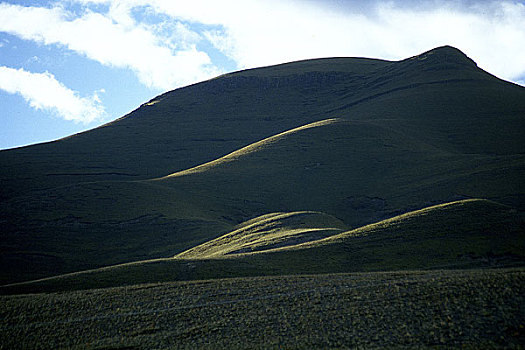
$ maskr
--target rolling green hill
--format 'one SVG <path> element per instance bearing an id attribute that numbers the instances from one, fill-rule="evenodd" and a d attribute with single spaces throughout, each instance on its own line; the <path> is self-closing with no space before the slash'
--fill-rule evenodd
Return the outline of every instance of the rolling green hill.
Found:
<path id="1" fill-rule="evenodd" d="M 295 212 L 291 213 L 272 213 L 248 221 L 235 230 L 222 236 L 178 254 L 175 258 L 186 259 L 205 259 L 246 252 L 257 252 L 280 247 L 293 246 L 301 243 L 332 236 L 345 230 L 345 225 L 340 221 L 325 214 L 314 212 Z"/>
<path id="2" fill-rule="evenodd" d="M 308 273 L 471 266 L 523 264 L 523 211 L 525 207 L 525 88 L 492 77 L 456 48 L 443 47 L 397 62 L 360 58 L 335 58 L 303 61 L 233 73 L 160 95 L 120 119 L 96 129 L 53 142 L 0 152 L 0 267 L 0 285 L 115 265 L 119 266 L 57 278 L 78 278 L 87 286 L 92 284 L 82 276 L 95 276 L 93 285 L 163 280 L 273 274 Z M 463 201 L 472 197 L 484 200 Z"/>
<path id="3" fill-rule="evenodd" d="M 311 212 L 289 213 L 274 213 L 242 223 L 231 232 L 181 253 L 172 258 L 141 261 L 70 274 L 24 283 L 1 287 L 1 293 L 42 292 L 108 287 L 167 281 L 256 276 L 361 272 L 400 270 L 476 268 L 523 266 L 523 256 L 525 220 L 515 209 L 486 200 L 474 199 L 453 202 L 434 206 L 411 212 L 355 229 L 347 231 L 339 220 L 319 213 Z"/>

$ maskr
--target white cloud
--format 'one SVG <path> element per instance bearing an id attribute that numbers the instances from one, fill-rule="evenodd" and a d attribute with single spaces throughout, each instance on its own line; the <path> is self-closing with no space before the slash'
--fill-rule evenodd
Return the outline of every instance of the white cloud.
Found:
<path id="1" fill-rule="evenodd" d="M 502 78 L 516 81 L 525 74 L 525 37 L 525 5 L 515 0 L 490 1 L 458 0 L 454 1 L 436 0 L 427 2 L 394 0 L 385 1 L 259 0 L 200 0 L 184 1 L 162 0 L 68 0 L 59 8 L 24 8 L 20 6 L 0 4 L 0 29 L 26 39 L 49 44 L 60 44 L 105 65 L 130 68 L 145 85 L 165 90 L 218 75 L 221 71 L 199 44 L 206 41 L 234 61 L 238 68 L 248 68 L 310 58 L 336 56 L 356 56 L 389 59 L 402 59 L 444 44 L 456 46 L 476 61 L 480 67 Z M 141 22 L 133 11 L 156 14 L 161 22 L 156 24 Z M 64 10 L 71 2 L 79 3 L 87 9 L 76 17 Z"/>
<path id="2" fill-rule="evenodd" d="M 428 5 L 419 7 L 404 6 L 402 1 L 386 1 L 369 4 L 366 12 L 341 11 L 337 8 L 323 6 L 322 2 L 301 4 L 293 2 L 281 2 L 265 1 L 264 4 L 253 2 L 256 16 L 250 16 L 251 10 L 246 9 L 245 13 L 236 12 L 236 16 L 222 15 L 217 20 L 224 20 L 224 31 L 208 33 L 207 38 L 243 67 L 258 66 L 305 58 L 333 56 L 363 56 L 397 60 L 411 56 L 441 45 L 449 44 L 458 47 L 477 62 L 479 66 L 503 78 L 514 80 L 525 73 L 525 25 L 525 4 L 508 1 L 487 2 L 461 5 L 457 2 L 452 6 L 443 1 L 434 1 L 435 6 Z M 208 16 L 197 17 L 199 12 L 192 12 L 188 17 L 194 17 L 202 21 L 213 22 Z M 248 8 L 251 2 L 244 1 Z"/>
<path id="3" fill-rule="evenodd" d="M 402 0 L 387 1 L 351 2 L 255 0 L 234 1 L 196 0 L 189 2 L 177 2 L 169 0 L 135 0 L 135 3 L 148 4 L 156 11 L 178 20 L 209 25 L 219 25 L 220 29 L 205 30 L 202 35 L 218 49 L 233 59 L 241 69 L 301 59 L 332 56 L 360 56 L 390 59 L 402 59 L 444 44 L 456 46 L 476 61 L 483 68 L 505 79 L 515 80 L 525 72 L 525 45 L 521 45 L 525 40 L 525 4 L 515 1 L 451 1 L 412 2 L 410 6 Z"/>
<path id="4" fill-rule="evenodd" d="M 459 7 L 444 6 L 437 8 L 426 8 L 419 10 L 412 10 L 390 6 L 383 6 L 378 8 L 378 14 L 385 32 L 393 33 L 388 40 L 389 52 L 395 58 L 400 58 L 405 52 L 410 51 L 414 54 L 435 46 L 447 44 L 454 46 L 460 49 L 477 62 L 480 67 L 500 77 L 515 81 L 525 73 L 525 45 L 519 44 L 525 42 L 525 5 L 508 1 L 500 1 L 474 5 L 470 7 Z"/>
<path id="5" fill-rule="evenodd" d="M 48 110 L 54 112 L 60 117 L 66 120 L 70 120 L 80 122 L 87 124 L 102 118 L 105 114 L 97 93 L 90 97 L 79 97 L 77 93 L 69 89 L 61 83 L 51 74 L 47 72 L 43 73 L 35 73 L 29 72 L 23 69 L 16 69 L 4 66 L 0 66 L 0 89 L 12 94 L 19 94 L 34 108 L 38 110 Z"/>
<path id="6" fill-rule="evenodd" d="M 138 6 L 139 2 L 115 2 L 107 13 L 99 13 L 88 10 L 79 17 L 71 19 L 72 14 L 59 7 L 52 8 L 26 7 L 0 3 L 0 30 L 20 37 L 27 40 L 31 40 L 48 45 L 58 44 L 105 65 L 128 68 L 134 71 L 142 83 L 149 87 L 165 90 L 212 77 L 222 72 L 213 66 L 209 57 L 205 52 L 197 50 L 195 44 L 186 44 L 191 32 L 183 26 L 178 26 L 179 32 L 184 32 L 183 45 L 173 45 L 172 41 L 156 35 L 152 26 L 135 22 L 129 12 L 133 3 Z"/>

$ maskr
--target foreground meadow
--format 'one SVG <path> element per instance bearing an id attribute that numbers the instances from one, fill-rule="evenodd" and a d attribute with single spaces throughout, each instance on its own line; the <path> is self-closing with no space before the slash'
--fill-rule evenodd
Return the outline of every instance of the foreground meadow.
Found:
<path id="1" fill-rule="evenodd" d="M 514 269 L 390 272 L 245 278 L 148 284 L 123 287 L 43 294 L 31 294 L 0 297 L 0 349 L 45 348 L 133 349 L 172 348 L 385 348 L 523 348 L 525 341 L 525 268 Z"/>

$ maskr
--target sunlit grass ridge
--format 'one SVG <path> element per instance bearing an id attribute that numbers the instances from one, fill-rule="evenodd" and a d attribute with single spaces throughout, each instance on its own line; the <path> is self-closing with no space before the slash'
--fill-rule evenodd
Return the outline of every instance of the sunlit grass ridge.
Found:
<path id="1" fill-rule="evenodd" d="M 256 142 L 215 160 L 195 167 L 171 174 L 161 178 L 164 179 L 194 174 L 208 170 L 216 166 L 223 165 L 238 160 L 244 156 L 251 154 L 271 145 L 276 142 L 290 135 L 307 129 L 335 123 L 342 120 L 334 118 L 332 119 L 328 119 L 312 123 L 289 130 Z"/>

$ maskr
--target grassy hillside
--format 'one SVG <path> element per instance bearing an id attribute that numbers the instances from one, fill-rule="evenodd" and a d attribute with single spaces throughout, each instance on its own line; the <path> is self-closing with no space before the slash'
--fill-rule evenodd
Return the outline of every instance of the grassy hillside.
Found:
<path id="1" fill-rule="evenodd" d="M 6 282 L 44 277 L 50 275 L 139 260 L 169 257 L 227 232 L 245 220 L 274 212 L 318 211 L 339 218 L 347 227 L 356 227 L 430 204 L 468 197 L 502 198 L 514 195 L 520 188 L 522 156 L 465 155 L 452 153 L 406 138 L 376 125 L 339 119 L 331 119 L 288 131 L 258 142 L 211 162 L 154 180 L 139 182 L 98 182 L 59 187 L 4 202 L 3 211 L 6 216 L 3 264 L 6 268 L 3 278 Z"/>
<path id="2" fill-rule="evenodd" d="M 447 148 L 469 152 L 506 154 L 524 152 L 524 142 L 520 136 L 523 129 L 524 89 L 497 79 L 482 71 L 460 51 L 449 47 L 443 47 L 406 60 L 395 62 L 365 59 L 344 58 L 304 61 L 228 74 L 215 79 L 172 91 L 158 97 L 117 121 L 96 129 L 54 142 L 0 152 L 1 198 L 9 198 L 33 190 L 89 181 L 145 179 L 164 175 L 189 168 L 217 158 L 249 144 L 284 131 L 326 118 L 339 117 L 351 120 L 375 120 L 414 137 L 418 136 L 433 142 L 445 141 Z M 498 118 L 498 128 L 493 127 L 494 118 Z"/>
<path id="3" fill-rule="evenodd" d="M 462 198 L 487 198 L 504 202 L 521 194 L 525 160 L 525 155 L 504 155 L 468 154 L 447 151 L 372 123 L 350 121 L 339 119 L 332 119 L 288 132 L 260 142 L 212 162 L 156 180 L 155 184 L 179 190 L 185 189 L 190 195 L 199 196 L 211 195 L 218 198 L 232 198 L 233 202 L 221 206 L 233 205 L 231 212 L 244 210 L 249 218 L 275 211 L 291 212 L 304 210 L 321 211 L 341 219 L 348 225 L 355 227 L 434 203 L 440 203 Z"/>
<path id="4" fill-rule="evenodd" d="M 308 274 L 369 271 L 522 266 L 525 261 L 525 221 L 522 215 L 509 207 L 485 200 L 464 200 L 431 207 L 408 213 L 370 225 L 344 232 L 340 222 L 330 217 L 316 213 L 277 213 L 243 223 L 233 231 L 182 253 L 171 259 L 160 259 L 131 263 L 76 273 L 0 288 L 1 293 L 37 292 L 95 288 L 168 281 L 270 275 Z M 324 238 L 311 234 L 317 230 L 323 221 Z"/>
<path id="5" fill-rule="evenodd" d="M 22 196 L 3 205 L 4 222 L 2 233 L 2 252 L 0 259 L 3 267 L 0 281 L 20 281 L 131 261 L 173 256 L 177 252 L 182 251 L 232 229 L 234 225 L 223 218 L 227 212 L 213 212 L 207 207 L 200 207 L 199 203 L 202 198 L 189 196 L 184 193 L 146 183 L 120 182 L 95 182 L 55 188 L 32 196 Z"/>
<path id="6" fill-rule="evenodd" d="M 304 241 L 296 244 L 284 244 L 280 247 L 257 245 L 257 249 L 242 251 L 237 250 L 238 243 L 234 238 L 242 231 L 241 237 L 249 239 L 252 235 L 262 236 L 272 242 L 275 225 L 267 225 L 267 221 L 272 222 L 274 218 L 258 220 L 239 229 L 176 256 L 182 259 L 205 259 L 213 257 L 226 257 L 234 255 L 241 257 L 267 253 L 287 255 L 304 255 L 305 260 L 308 257 L 325 257 L 329 260 L 338 261 L 343 258 L 349 262 L 359 258 L 377 260 L 379 269 L 385 269 L 396 260 L 405 265 L 400 268 L 437 267 L 439 259 L 448 260 L 455 265 L 454 258 L 467 254 L 471 258 L 479 257 L 489 254 L 511 258 L 524 255 L 522 249 L 525 245 L 524 222 L 522 217 L 513 209 L 490 201 L 473 199 L 442 204 L 411 212 L 345 232 L 333 233 L 324 238 L 309 237 L 306 231 Z M 389 257 L 381 261 L 377 258 L 383 254 Z M 289 225 L 281 223 L 280 228 L 287 229 Z M 316 223 L 305 226 L 312 228 Z M 353 254 L 348 250 L 356 250 Z M 420 260 L 416 262 L 409 259 Z"/>
<path id="7" fill-rule="evenodd" d="M 267 137 L 321 119 L 317 116 L 324 113 L 323 99 L 329 98 L 333 86 L 343 86 L 349 77 L 357 78 L 364 76 L 377 67 L 389 64 L 385 61 L 345 58 L 298 62 L 285 65 L 230 74 L 163 94 L 116 121 L 90 131 L 53 142 L 0 152 L 0 173 L 3 185 L 0 189 L 0 198 L 11 198 L 29 191 L 89 181 L 145 179 L 162 176 L 207 162 Z"/>
<path id="8" fill-rule="evenodd" d="M 235 230 L 227 234 L 178 254 L 175 258 L 186 259 L 205 259 L 247 252 L 257 252 L 280 247 L 293 246 L 301 243 L 335 235 L 344 231 L 346 227 L 341 221 L 322 213 L 312 212 L 295 212 L 291 213 L 272 213 L 248 221 Z"/>
<path id="9" fill-rule="evenodd" d="M 508 206 L 519 212 L 525 210 L 525 138 L 525 88 L 498 79 L 479 69 L 475 63 L 455 48 L 442 47 L 399 62 L 352 58 L 318 59 L 237 72 L 160 95 L 123 118 L 99 128 L 58 141 L 0 152 L 0 285 L 117 264 L 173 257 L 206 242 L 234 241 L 228 252 L 290 244 L 306 231 L 313 237 L 363 226 L 432 205 L 470 198 L 485 198 Z M 270 213 L 296 213 L 311 212 L 311 227 L 296 226 L 295 215 L 271 223 L 283 226 L 269 241 L 261 240 L 260 232 L 237 226 L 249 220 L 262 225 Z M 246 265 L 250 275 L 260 270 L 255 256 Z M 514 226 L 502 219 L 499 230 L 516 232 Z M 270 267 L 271 273 L 281 273 L 280 267 Z M 213 272 L 200 272 L 196 276 L 213 276 Z M 392 268 L 405 266 L 393 262 Z"/>

